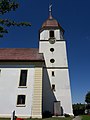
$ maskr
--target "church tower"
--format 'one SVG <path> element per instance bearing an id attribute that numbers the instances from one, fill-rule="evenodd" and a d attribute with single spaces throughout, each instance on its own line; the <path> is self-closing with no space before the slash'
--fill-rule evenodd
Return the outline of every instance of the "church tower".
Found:
<path id="1" fill-rule="evenodd" d="M 52 17 L 51 10 L 51 5 L 49 11 L 49 16 L 47 20 L 43 23 L 41 28 L 40 31 L 39 49 L 39 53 L 43 53 L 45 61 L 45 64 L 43 72 L 43 82 L 42 80 L 43 86 L 43 90 L 42 88 L 43 94 L 42 92 L 43 96 L 42 100 L 43 108 L 43 114 L 45 114 L 45 112 L 48 112 L 52 114 L 53 115 L 62 115 L 66 113 L 66 114 L 73 115 L 72 108 L 71 92 L 70 88 L 70 84 L 69 75 L 67 59 L 66 46 L 66 42 L 64 38 L 64 31 L 60 24 Z"/>

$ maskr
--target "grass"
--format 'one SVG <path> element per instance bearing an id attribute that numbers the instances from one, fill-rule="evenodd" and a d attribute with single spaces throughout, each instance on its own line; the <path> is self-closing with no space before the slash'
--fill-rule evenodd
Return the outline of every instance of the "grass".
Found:
<path id="1" fill-rule="evenodd" d="M 81 118 L 82 116 L 82 120 L 90 120 L 90 115 L 82 115 Z"/>
<path id="2" fill-rule="evenodd" d="M 72 120 L 72 118 L 71 117 L 59 118 L 61 117 L 58 117 L 54 118 L 47 118 L 47 120 Z M 45 119 L 44 118 L 44 120 L 45 120 Z"/>
<path id="3" fill-rule="evenodd" d="M 72 120 L 72 118 L 70 117 L 62 118 L 64 117 L 60 118 L 62 117 L 52 117 L 54 118 L 49 118 L 37 119 L 31 119 L 27 118 L 29 119 L 23 119 L 26 120 Z M 11 119 L 5 118 L 0 118 L 0 120 L 9 120 Z M 89 120 L 90 120 L 90 119 L 89 118 Z"/>
<path id="4" fill-rule="evenodd" d="M 10 120 L 10 118 L 0 118 L 0 120 Z"/>
<path id="5" fill-rule="evenodd" d="M 38 119 L 32 119 L 33 120 L 72 120 L 72 117 L 50 117 L 52 118 L 48 118 Z M 26 120 L 30 120 L 30 119 L 26 119 Z"/>

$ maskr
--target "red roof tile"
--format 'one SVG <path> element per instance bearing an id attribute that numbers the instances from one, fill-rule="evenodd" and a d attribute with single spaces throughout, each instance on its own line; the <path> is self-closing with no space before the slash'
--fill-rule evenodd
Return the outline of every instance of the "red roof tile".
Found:
<path id="1" fill-rule="evenodd" d="M 57 20 L 55 20 L 52 16 L 48 16 L 50 17 L 43 23 L 40 31 L 42 31 L 42 29 L 50 28 L 55 27 L 53 28 L 58 28 L 62 30 L 64 32 L 63 28 L 61 27 Z"/>
<path id="2" fill-rule="evenodd" d="M 45 27 L 60 27 L 59 23 L 54 19 L 53 18 L 51 19 L 49 18 L 43 23 L 42 28 Z"/>
<path id="3" fill-rule="evenodd" d="M 21 60 L 20 61 L 26 60 L 24 61 L 44 61 L 44 59 L 43 54 L 39 53 L 39 49 L 35 48 L 1 48 L 0 51 L 0 61 L 4 60 L 4 61 L 8 60 L 12 60 L 13 62 L 13 60 L 17 61 Z"/>

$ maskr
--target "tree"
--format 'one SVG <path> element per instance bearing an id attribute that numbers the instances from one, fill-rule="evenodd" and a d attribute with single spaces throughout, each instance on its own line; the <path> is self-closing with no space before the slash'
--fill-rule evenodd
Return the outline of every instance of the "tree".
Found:
<path id="1" fill-rule="evenodd" d="M 90 91 L 86 94 L 85 99 L 86 104 L 87 102 L 86 106 L 87 114 L 90 114 Z"/>
<path id="2" fill-rule="evenodd" d="M 90 91 L 86 94 L 85 98 L 85 102 L 88 104 L 90 104 Z"/>
<path id="3" fill-rule="evenodd" d="M 8 33 L 8 32 L 7 28 L 11 26 L 31 26 L 31 24 L 27 22 L 15 22 L 14 20 L 6 19 L 1 19 L 0 17 L 0 37 L 4 37 L 2 36 L 6 33 Z M 15 1 L 17 0 L 0 0 L 0 14 L 1 16 L 5 14 L 6 14 L 11 11 L 15 11 L 19 6 L 19 4 Z"/>
<path id="4" fill-rule="evenodd" d="M 75 116 L 79 115 L 83 115 L 85 111 L 85 105 L 80 103 L 76 103 L 78 104 L 73 104 L 73 112 Z"/>

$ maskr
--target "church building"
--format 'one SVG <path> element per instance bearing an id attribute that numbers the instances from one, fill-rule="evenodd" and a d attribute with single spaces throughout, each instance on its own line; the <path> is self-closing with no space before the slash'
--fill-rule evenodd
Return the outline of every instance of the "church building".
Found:
<path id="1" fill-rule="evenodd" d="M 68 67 L 67 58 L 66 46 L 66 42 L 64 38 L 64 30 L 61 26 L 56 19 L 53 18 L 51 12 L 51 8 L 49 11 L 50 13 L 48 19 L 43 23 L 39 32 L 39 48 L 1 48 L 0 51 L 0 117 L 11 117 L 12 111 L 15 111 L 15 115 L 18 117 L 25 118 L 40 118 L 47 113 L 52 115 L 53 116 L 60 116 L 66 114 L 73 115 L 72 106 L 71 92 L 70 87 L 70 83 Z"/>

